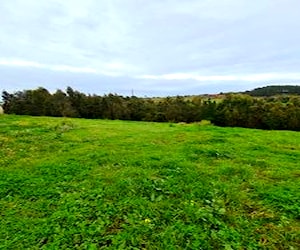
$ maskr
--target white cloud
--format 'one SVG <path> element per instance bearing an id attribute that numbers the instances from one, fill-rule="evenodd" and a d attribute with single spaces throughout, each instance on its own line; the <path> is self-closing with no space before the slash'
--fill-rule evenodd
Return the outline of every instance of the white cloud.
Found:
<path id="1" fill-rule="evenodd" d="M 0 29 L 0 49 L 1 53 L 0 66 L 5 69 L 9 66 L 11 71 L 15 68 L 30 68 L 31 72 L 46 70 L 59 73 L 77 74 L 81 73 L 85 76 L 114 76 L 110 88 L 118 92 L 121 86 L 114 83 L 115 77 L 124 77 L 132 79 L 131 86 L 140 86 L 140 82 L 144 80 L 149 93 L 156 86 L 162 89 L 164 84 L 171 88 L 172 81 L 184 82 L 173 87 L 183 91 L 191 85 L 203 85 L 207 82 L 217 82 L 225 87 L 231 82 L 241 81 L 246 87 L 252 82 L 299 81 L 300 52 L 299 48 L 300 32 L 299 0 L 190 0 L 154 0 L 148 1 L 134 0 L 10 0 L 0 2 L 0 14 L 1 18 Z M 0 82 L 13 82 L 15 87 L 20 79 L 34 81 L 27 75 L 6 79 L 2 73 Z M 128 82 L 122 81 L 125 87 Z"/>
<path id="2" fill-rule="evenodd" d="M 17 59 L 6 59 L 0 58 L 0 65 L 4 66 L 17 67 L 27 67 L 45 69 L 56 71 L 62 71 L 76 73 L 98 73 L 95 69 L 83 67 L 76 67 L 65 65 L 53 65 L 45 64 L 37 62 L 30 61 Z"/>
<path id="3" fill-rule="evenodd" d="M 172 73 L 174 74 L 152 75 L 142 75 L 135 77 L 139 79 L 163 80 L 193 80 L 203 82 L 220 81 L 218 82 L 227 81 L 255 81 L 255 82 L 259 81 L 284 80 L 299 80 L 300 82 L 300 73 L 270 73 L 256 74 L 234 75 L 201 75 L 193 73 Z"/>
<path id="4" fill-rule="evenodd" d="M 86 67 L 82 66 L 83 67 L 77 67 L 68 65 L 58 64 L 47 64 L 38 62 L 19 59 L 12 59 L 0 58 L 0 65 L 2 66 L 17 67 L 27 67 L 39 69 L 44 69 L 54 71 L 58 71 L 74 73 L 78 73 L 97 74 L 107 76 L 120 76 L 124 75 L 124 70 L 134 68 L 129 65 L 124 64 L 120 62 L 113 62 L 107 63 L 102 65 L 101 69 L 97 68 Z"/>

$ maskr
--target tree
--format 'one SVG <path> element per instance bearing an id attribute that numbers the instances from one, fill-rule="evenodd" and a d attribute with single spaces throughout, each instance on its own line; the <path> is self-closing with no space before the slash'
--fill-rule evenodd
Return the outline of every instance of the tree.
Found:
<path id="1" fill-rule="evenodd" d="M 13 95 L 8 93 L 7 91 L 3 91 L 2 94 L 3 106 L 2 104 L 3 109 L 5 112 L 6 113 L 11 113 L 11 104 L 13 96 Z"/>

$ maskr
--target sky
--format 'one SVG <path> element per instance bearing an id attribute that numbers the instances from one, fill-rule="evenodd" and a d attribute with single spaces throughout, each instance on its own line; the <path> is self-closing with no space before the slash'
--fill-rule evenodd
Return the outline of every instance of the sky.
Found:
<path id="1" fill-rule="evenodd" d="M 0 0 L 0 91 L 5 90 L 10 92 L 43 87 L 53 92 L 58 89 L 64 90 L 68 86 L 85 93 L 101 95 L 111 93 L 142 96 L 163 96 L 214 93 L 249 90 L 260 86 L 283 84 L 300 85 L 300 0 L 150 0 Z"/>

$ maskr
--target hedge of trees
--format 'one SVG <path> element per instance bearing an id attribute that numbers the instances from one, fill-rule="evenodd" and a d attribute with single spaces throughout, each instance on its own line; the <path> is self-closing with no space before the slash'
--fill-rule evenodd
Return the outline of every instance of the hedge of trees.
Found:
<path id="1" fill-rule="evenodd" d="M 94 95 L 87 95 L 68 87 L 66 91 L 58 90 L 52 94 L 46 88 L 40 88 L 33 90 L 27 90 L 10 93 L 3 91 L 2 95 L 4 112 L 9 114 L 28 115 L 38 116 L 77 117 L 93 119 L 113 119 L 143 121 L 170 122 L 197 122 L 203 120 L 209 120 L 216 125 L 223 126 L 234 126 L 265 129 L 277 129 L 300 130 L 300 96 L 294 95 L 287 95 L 268 97 L 253 97 L 243 94 L 229 94 L 217 100 L 199 96 L 187 98 L 179 96 L 175 97 L 169 97 L 157 99 L 132 97 L 125 97 L 115 94 L 110 94 L 102 96 Z"/>
<path id="2" fill-rule="evenodd" d="M 246 95 L 227 95 L 226 97 L 217 107 L 213 121 L 216 125 L 225 126 L 234 126 L 264 129 L 276 129 L 293 130 L 300 131 L 300 96 L 277 96 L 261 98 L 256 98 Z"/>

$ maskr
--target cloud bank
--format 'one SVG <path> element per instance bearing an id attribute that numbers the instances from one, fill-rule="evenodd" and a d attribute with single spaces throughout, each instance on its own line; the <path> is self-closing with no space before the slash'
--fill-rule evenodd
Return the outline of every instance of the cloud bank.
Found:
<path id="1" fill-rule="evenodd" d="M 74 0 L 12 0 L 0 2 L 0 40 L 0 89 L 17 90 L 41 85 L 51 89 L 73 85 L 86 92 L 93 92 L 100 94 L 107 90 L 119 93 L 132 89 L 139 90 L 139 95 L 165 95 L 209 92 L 214 93 L 239 89 L 243 90 L 263 85 L 280 83 L 299 84 L 300 43 L 300 17 L 298 13 L 300 2 L 296 0 L 226 0 L 222 1 L 212 0 L 189 0 L 185 1 L 173 0 L 160 1 L 106 0 L 88 0 L 84 1 Z"/>

